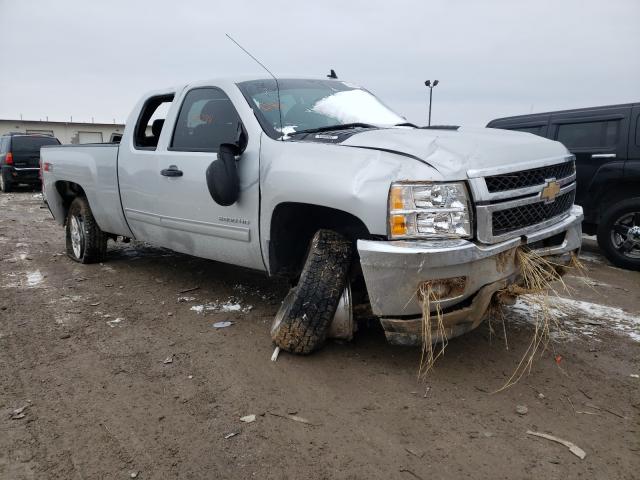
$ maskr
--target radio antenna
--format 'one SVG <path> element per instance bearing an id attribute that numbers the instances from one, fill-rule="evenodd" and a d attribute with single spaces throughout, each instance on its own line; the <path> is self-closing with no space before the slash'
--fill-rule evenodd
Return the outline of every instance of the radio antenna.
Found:
<path id="1" fill-rule="evenodd" d="M 273 78 L 276 84 L 278 107 L 279 118 L 280 126 L 280 133 L 284 136 L 282 116 L 280 97 L 279 82 L 275 75 L 261 62 L 253 55 L 247 50 L 243 47 L 232 37 L 226 32 L 226 37 L 228 38 L 238 47 L 259 65 Z"/>

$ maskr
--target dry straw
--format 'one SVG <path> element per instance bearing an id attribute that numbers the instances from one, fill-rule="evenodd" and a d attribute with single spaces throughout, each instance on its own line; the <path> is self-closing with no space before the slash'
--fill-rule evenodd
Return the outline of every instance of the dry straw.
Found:
<path id="1" fill-rule="evenodd" d="M 505 340 L 505 345 L 508 351 L 504 307 L 505 301 L 523 295 L 526 302 L 532 306 L 532 321 L 534 328 L 531 340 L 521 359 L 510 377 L 498 391 L 504 390 L 517 382 L 526 373 L 530 372 L 537 352 L 542 354 L 548 347 L 552 332 L 562 335 L 563 331 L 559 321 L 558 306 L 551 307 L 550 293 L 557 297 L 556 283 L 562 291 L 568 292 L 569 288 L 562 279 L 565 269 L 575 269 L 581 276 L 586 277 L 584 266 L 573 253 L 569 265 L 565 266 L 556 263 L 527 248 L 518 248 L 515 260 L 519 270 L 519 278 L 517 282 L 496 293 L 488 311 L 490 334 L 494 333 L 490 318 L 497 318 L 501 322 Z M 418 377 L 424 379 L 439 357 L 444 354 L 447 343 L 447 338 L 442 315 L 438 300 L 429 281 L 421 285 L 418 293 L 422 306 L 422 350 Z M 435 312 L 431 311 L 432 302 L 435 302 Z"/>
<path id="2" fill-rule="evenodd" d="M 420 364 L 418 374 L 419 379 L 425 379 L 427 374 L 433 367 L 437 359 L 444 354 L 447 343 L 447 338 L 443 320 L 442 312 L 436 295 L 433 290 L 430 282 L 425 282 L 420 285 L 418 294 L 422 305 L 422 347 Z M 435 312 L 431 312 L 431 303 L 435 301 Z M 434 352 L 435 344 L 439 342 L 439 348 Z"/>

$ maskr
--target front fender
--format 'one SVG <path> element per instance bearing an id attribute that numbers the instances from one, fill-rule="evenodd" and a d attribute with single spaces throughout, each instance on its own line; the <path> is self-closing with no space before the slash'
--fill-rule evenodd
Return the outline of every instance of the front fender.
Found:
<path id="1" fill-rule="evenodd" d="M 400 180 L 443 180 L 442 176 L 433 168 L 417 160 L 389 152 L 330 144 L 295 142 L 282 142 L 264 138 L 261 150 L 261 239 L 263 252 L 268 251 L 269 234 L 273 212 L 278 204 L 289 202 L 302 203 L 330 208 L 346 212 L 360 219 L 372 235 L 387 235 L 387 203 L 390 183 Z"/>

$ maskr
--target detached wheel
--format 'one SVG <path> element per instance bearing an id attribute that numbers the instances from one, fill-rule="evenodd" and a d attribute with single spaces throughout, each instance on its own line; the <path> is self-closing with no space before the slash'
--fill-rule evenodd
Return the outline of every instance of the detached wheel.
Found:
<path id="1" fill-rule="evenodd" d="M 618 203 L 606 210 L 598 227 L 597 237 L 599 245 L 607 257 L 613 264 L 622 268 L 633 270 L 640 270 L 640 198 L 633 198 Z"/>
<path id="2" fill-rule="evenodd" d="M 347 275 L 351 261 L 351 243 L 336 232 L 329 230 L 319 230 L 313 237 L 300 279 L 296 287 L 290 290 L 275 318 L 271 330 L 271 336 L 275 344 L 282 349 L 296 354 L 309 354 L 321 346 L 324 341 L 347 281 Z"/>
<path id="3" fill-rule="evenodd" d="M 98 227 L 93 216 L 86 197 L 76 197 L 72 202 L 68 212 L 65 228 L 66 234 L 66 250 L 67 254 L 71 259 L 84 264 L 101 262 L 105 260 L 108 236 Z"/>
<path id="4" fill-rule="evenodd" d="M 12 182 L 8 179 L 7 179 L 5 174 L 2 170 L 2 172 L 0 172 L 0 190 L 5 193 L 13 191 L 12 190 Z"/>

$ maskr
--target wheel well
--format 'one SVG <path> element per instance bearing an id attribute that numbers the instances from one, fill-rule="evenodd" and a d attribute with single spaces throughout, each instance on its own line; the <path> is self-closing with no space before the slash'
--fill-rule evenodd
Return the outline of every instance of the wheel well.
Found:
<path id="1" fill-rule="evenodd" d="M 327 207 L 301 203 L 286 202 L 278 205 L 274 210 L 271 221 L 269 247 L 269 270 L 272 275 L 294 277 L 298 275 L 302 267 L 310 240 L 317 230 L 324 228 L 336 231 L 354 243 L 359 239 L 374 238 L 360 219 L 350 213 Z"/>
<path id="2" fill-rule="evenodd" d="M 596 224 L 600 222 L 602 216 L 607 209 L 614 204 L 627 199 L 636 197 L 640 197 L 640 187 L 637 182 L 609 182 L 599 187 L 593 201 L 591 202 L 592 212 L 589 216 L 589 220 Z"/>
<path id="3" fill-rule="evenodd" d="M 64 218 L 66 219 L 68 211 L 72 202 L 76 197 L 81 196 L 87 196 L 81 186 L 73 182 L 67 181 L 59 181 L 55 183 L 55 187 L 61 199 L 61 204 L 63 208 L 64 214 Z"/>

